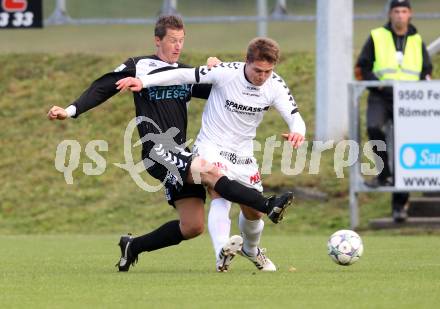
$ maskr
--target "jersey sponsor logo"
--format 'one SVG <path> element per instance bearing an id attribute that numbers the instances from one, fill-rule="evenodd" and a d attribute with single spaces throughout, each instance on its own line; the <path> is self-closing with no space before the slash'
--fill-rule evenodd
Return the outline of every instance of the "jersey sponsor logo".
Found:
<path id="1" fill-rule="evenodd" d="M 261 177 L 259 172 L 257 172 L 257 173 L 251 176 L 250 177 L 250 184 L 256 184 L 260 182 L 261 182 Z"/>
<path id="2" fill-rule="evenodd" d="M 191 97 L 191 87 L 188 85 L 175 85 L 173 86 L 166 86 L 154 87 L 150 87 L 146 90 L 148 93 L 150 101 L 157 101 L 174 99 L 178 99 L 182 100 L 189 101 Z"/>
<path id="3" fill-rule="evenodd" d="M 250 85 L 246 86 L 246 90 L 244 90 L 243 89 L 242 94 L 246 96 L 256 97 L 260 97 L 260 92 L 258 87 L 254 86 L 248 86 Z"/>
<path id="4" fill-rule="evenodd" d="M 242 94 L 247 96 L 256 97 L 260 97 L 260 94 L 258 93 L 253 93 L 245 91 L 242 91 Z"/>
<path id="5" fill-rule="evenodd" d="M 151 62 L 147 65 L 150 67 L 157 67 L 157 64 L 155 62 Z"/>
<path id="6" fill-rule="evenodd" d="M 263 108 L 261 107 L 257 107 L 249 106 L 237 103 L 230 100 L 226 100 L 225 104 L 225 108 L 229 111 L 237 113 L 252 115 L 256 115 L 254 114 L 261 112 L 269 110 L 269 106 Z"/>
<path id="7" fill-rule="evenodd" d="M 220 151 L 220 155 L 231 162 L 231 163 L 239 165 L 247 165 L 252 163 L 252 157 L 239 156 L 235 153 L 224 151 Z"/>

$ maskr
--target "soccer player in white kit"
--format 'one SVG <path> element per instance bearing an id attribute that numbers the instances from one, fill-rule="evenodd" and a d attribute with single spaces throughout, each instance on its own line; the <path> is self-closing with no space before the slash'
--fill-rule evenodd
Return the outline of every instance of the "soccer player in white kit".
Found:
<path id="1" fill-rule="evenodd" d="M 212 68 L 204 66 L 198 68 L 170 70 L 152 75 L 145 75 L 138 78 L 126 78 L 117 82 L 118 89 L 125 90 L 139 91 L 144 87 L 203 83 L 212 84 L 212 89 L 202 116 L 202 125 L 194 146 L 193 152 L 220 168 L 226 176 L 260 192 L 263 190 L 257 163 L 253 155 L 253 143 L 256 133 L 256 129 L 262 120 L 265 113 L 270 107 L 275 107 L 288 125 L 290 132 L 282 135 L 297 149 L 304 141 L 305 124 L 299 112 L 295 101 L 283 79 L 272 70 L 279 59 L 279 48 L 276 42 L 267 38 L 255 38 L 249 43 L 245 62 L 222 63 Z M 243 239 L 243 247 L 241 248 L 241 236 L 234 236 L 229 238 L 231 222 L 229 218 L 230 202 L 222 198 L 214 191 L 210 191 L 212 199 L 208 219 L 208 226 L 217 259 L 216 264 L 217 271 L 227 271 L 232 259 L 237 252 L 251 260 L 260 271 L 275 271 L 276 267 L 266 256 L 263 250 L 258 247 L 264 226 L 263 214 L 244 205 L 240 205 L 239 226 Z M 240 246 L 232 246 L 238 242 Z"/>

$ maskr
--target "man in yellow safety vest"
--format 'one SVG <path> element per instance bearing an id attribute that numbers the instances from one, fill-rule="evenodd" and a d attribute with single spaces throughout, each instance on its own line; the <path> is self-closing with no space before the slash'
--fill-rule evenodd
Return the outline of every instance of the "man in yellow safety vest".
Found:
<path id="1" fill-rule="evenodd" d="M 408 81 L 429 80 L 432 72 L 432 65 L 424 43 L 420 35 L 410 22 L 412 14 L 411 6 L 409 0 L 391 0 L 389 10 L 389 21 L 386 25 L 372 30 L 370 35 L 365 44 L 358 59 L 355 70 L 357 80 L 403 80 Z M 367 117 L 367 128 L 369 139 L 385 141 L 385 125 L 393 119 L 393 91 L 391 87 L 371 88 L 368 98 Z M 389 164 L 387 152 L 374 149 L 375 153 L 383 160 L 384 167 L 377 177 L 365 183 L 371 187 L 388 186 L 393 185 L 393 179 Z M 395 221 L 400 222 L 405 221 L 407 217 L 407 205 L 409 193 L 394 193 L 392 197 L 392 214 Z"/>

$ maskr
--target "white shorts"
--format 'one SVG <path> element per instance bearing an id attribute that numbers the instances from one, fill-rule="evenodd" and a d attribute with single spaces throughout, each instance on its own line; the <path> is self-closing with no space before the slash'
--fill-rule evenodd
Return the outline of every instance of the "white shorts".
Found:
<path id="1" fill-rule="evenodd" d="M 256 159 L 252 156 L 241 156 L 229 150 L 225 150 L 214 144 L 203 142 L 196 142 L 193 148 L 193 154 L 197 156 L 201 156 L 202 158 L 218 167 L 222 173 L 232 180 L 235 180 L 246 186 L 254 189 L 259 192 L 263 192 L 263 188 L 258 166 Z"/>

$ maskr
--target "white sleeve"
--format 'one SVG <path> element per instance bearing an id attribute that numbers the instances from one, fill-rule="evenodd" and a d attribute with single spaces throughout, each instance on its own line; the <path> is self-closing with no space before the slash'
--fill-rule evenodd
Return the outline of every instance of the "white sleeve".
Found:
<path id="1" fill-rule="evenodd" d="M 217 87 L 221 87 L 226 84 L 231 80 L 235 78 L 237 72 L 242 69 L 242 63 L 238 62 L 223 62 L 213 67 L 208 69 L 207 66 L 200 66 L 196 71 L 196 79 L 198 83 L 211 84 Z"/>
<path id="2" fill-rule="evenodd" d="M 206 66 L 200 66 L 200 67 L 196 69 L 196 76 L 197 82 L 201 83 L 217 85 L 224 81 L 227 77 L 231 75 L 227 68 L 226 70 L 225 67 L 225 63 L 221 63 L 222 66 L 218 65 L 208 69 L 208 67 Z"/>
<path id="3" fill-rule="evenodd" d="M 198 69 L 192 68 L 181 68 L 179 69 L 174 69 L 161 72 L 153 74 L 141 74 L 137 76 L 142 82 L 143 88 L 147 88 L 153 86 L 168 86 L 172 85 L 195 84 L 196 82 L 196 70 Z"/>
<path id="4" fill-rule="evenodd" d="M 281 78 L 277 77 L 274 81 L 275 95 L 274 99 L 273 104 L 288 125 L 290 132 L 294 133 L 298 133 L 305 136 L 306 130 L 305 122 L 304 121 L 299 113 L 297 105 L 287 86 Z"/>
<path id="5" fill-rule="evenodd" d="M 186 68 L 174 69 L 162 72 L 151 74 L 140 74 L 137 76 L 142 82 L 144 89 L 152 86 L 163 86 L 201 83 L 206 84 L 218 85 L 228 80 L 232 76 L 231 69 L 238 69 L 238 63 L 223 63 L 219 65 L 209 68 L 206 66 L 201 66 L 197 68 Z"/>
<path id="6" fill-rule="evenodd" d="M 69 105 L 65 110 L 69 118 L 70 118 L 76 115 L 76 106 L 72 105 Z"/>
<path id="7" fill-rule="evenodd" d="M 299 112 L 294 113 L 296 114 L 291 115 L 290 120 L 289 126 L 290 132 L 297 133 L 302 134 L 300 135 L 305 136 L 306 130 L 305 122 Z M 283 118 L 286 120 L 286 119 L 284 116 Z"/>

